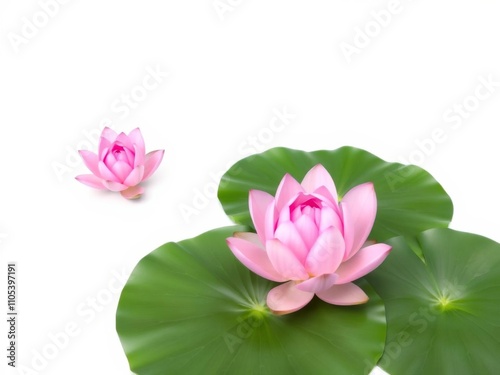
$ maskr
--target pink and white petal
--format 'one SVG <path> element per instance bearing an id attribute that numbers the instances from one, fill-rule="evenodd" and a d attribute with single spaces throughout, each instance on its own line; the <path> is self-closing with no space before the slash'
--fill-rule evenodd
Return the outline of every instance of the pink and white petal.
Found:
<path id="1" fill-rule="evenodd" d="M 145 161 L 146 155 L 144 150 L 140 150 L 135 144 L 134 146 L 134 153 L 135 151 L 134 160 L 134 166 L 143 165 L 145 164 Z"/>
<path id="2" fill-rule="evenodd" d="M 121 144 L 122 146 L 127 148 L 131 150 L 134 150 L 134 147 L 132 142 L 126 134 L 122 132 L 122 133 L 119 134 L 116 139 L 116 142 Z"/>
<path id="3" fill-rule="evenodd" d="M 263 244 L 266 240 L 266 213 L 269 206 L 271 204 L 274 202 L 274 197 L 268 193 L 263 191 L 257 190 L 250 190 L 249 195 L 249 209 L 251 217 L 257 233 Z"/>
<path id="4" fill-rule="evenodd" d="M 334 285 L 338 277 L 336 274 L 330 274 L 324 275 L 314 277 L 304 281 L 296 285 L 297 288 L 303 291 L 313 293 L 318 293 L 324 291 L 328 289 Z"/>
<path id="5" fill-rule="evenodd" d="M 320 214 L 320 220 L 319 227 L 320 233 L 330 227 L 334 227 L 338 228 L 341 233 L 344 233 L 344 225 L 338 213 L 331 207 L 322 207 Z"/>
<path id="6" fill-rule="evenodd" d="M 377 242 L 373 240 L 368 240 L 363 244 L 362 248 L 370 246 L 376 244 Z"/>
<path id="7" fill-rule="evenodd" d="M 263 244 L 260 240 L 259 236 L 255 233 L 251 232 L 234 232 L 233 237 L 236 238 L 244 240 L 252 243 L 258 247 L 263 251 L 265 251 Z"/>
<path id="8" fill-rule="evenodd" d="M 295 226 L 303 241 L 307 249 L 311 249 L 318 237 L 319 233 L 318 227 L 313 220 L 310 215 L 302 215 L 297 218 L 294 222 Z"/>
<path id="9" fill-rule="evenodd" d="M 120 193 L 124 198 L 129 199 L 136 199 L 140 197 L 144 192 L 144 189 L 141 187 L 137 185 L 136 186 L 132 186 L 128 188 L 125 190 L 120 191 Z"/>
<path id="10" fill-rule="evenodd" d="M 141 153 L 145 153 L 145 143 L 141 132 L 139 128 L 135 128 L 130 132 L 128 136 L 131 142 L 136 146 L 137 146 L 137 150 L 143 152 Z"/>
<path id="11" fill-rule="evenodd" d="M 114 155 L 116 159 L 116 161 L 120 161 L 124 162 L 128 164 L 128 160 L 127 153 L 125 150 L 128 150 L 127 147 L 121 146 L 121 144 L 117 142 L 113 148 L 113 151 L 109 153 Z M 130 149 L 129 152 L 131 152 Z M 106 164 L 109 165 L 111 164 Z"/>
<path id="12" fill-rule="evenodd" d="M 118 182 L 107 180 L 103 180 L 103 184 L 108 190 L 115 191 L 122 191 L 128 189 L 129 187 Z"/>
<path id="13" fill-rule="evenodd" d="M 338 229 L 334 227 L 330 227 L 320 234 L 310 251 L 307 257 L 305 264 L 306 269 L 309 274 L 317 276 L 335 273 L 344 258 L 345 246 L 342 235 Z"/>
<path id="14" fill-rule="evenodd" d="M 288 220 L 292 221 L 293 222 L 297 221 L 302 215 L 302 208 L 301 206 L 297 206 L 292 210 L 282 210 L 280 214 L 280 215 L 284 212 L 288 212 Z"/>
<path id="15" fill-rule="evenodd" d="M 356 305 L 366 303 L 369 299 L 365 292 L 358 286 L 352 283 L 345 284 L 339 285 L 334 285 L 328 289 L 324 291 L 320 292 L 316 294 L 319 298 L 326 302 L 331 304 L 345 306 L 352 305 Z"/>
<path id="16" fill-rule="evenodd" d="M 100 174 L 98 166 L 99 159 L 97 155 L 92 152 L 85 150 L 79 150 L 79 153 L 88 169 L 96 176 L 100 176 Z"/>
<path id="17" fill-rule="evenodd" d="M 98 189 L 106 189 L 106 188 L 103 184 L 102 180 L 98 177 L 94 175 L 88 174 L 84 174 L 86 175 L 80 175 L 75 177 L 76 180 L 88 186 Z"/>
<path id="18" fill-rule="evenodd" d="M 119 182 L 119 180 L 115 174 L 107 167 L 103 161 L 99 161 L 98 166 L 101 178 L 104 180 L 110 181 Z"/>
<path id="19" fill-rule="evenodd" d="M 315 196 L 321 200 L 330 204 L 338 210 L 338 197 L 332 194 L 336 194 L 336 190 L 335 192 L 330 192 L 325 186 L 321 186 L 315 190 L 313 191 L 311 195 Z"/>
<path id="20" fill-rule="evenodd" d="M 113 152 L 108 152 L 104 157 L 104 158 L 100 160 L 102 160 L 106 166 L 111 166 L 113 165 L 118 161 L 115 156 Z"/>
<path id="21" fill-rule="evenodd" d="M 275 232 L 275 237 L 283 243 L 286 247 L 292 251 L 298 261 L 302 264 L 304 264 L 308 253 L 308 249 L 296 227 L 292 222 L 286 222 L 278 225 L 278 227 Z"/>
<path id="22" fill-rule="evenodd" d="M 277 214 L 278 216 L 277 210 L 275 205 L 275 201 L 274 201 L 269 204 L 269 205 L 266 211 L 265 218 L 265 236 L 266 240 L 268 240 L 274 238 L 274 233 L 276 228 L 277 222 Z"/>
<path id="23" fill-rule="evenodd" d="M 380 243 L 363 248 L 354 256 L 340 265 L 336 272 L 339 276 L 337 283 L 342 284 L 347 283 L 360 278 L 371 272 L 383 262 L 389 254 L 391 250 L 391 246 L 383 243 Z"/>
<path id="24" fill-rule="evenodd" d="M 290 208 L 288 207 L 286 207 L 279 212 L 279 213 L 277 225 L 281 224 L 279 223 L 284 223 L 292 221 L 291 220 L 291 215 Z M 296 207 L 300 210 L 302 208 L 300 207 Z"/>
<path id="25" fill-rule="evenodd" d="M 138 185 L 142 180 L 144 173 L 144 166 L 141 165 L 134 168 L 126 178 L 124 182 L 124 185 L 130 186 L 130 187 Z"/>
<path id="26" fill-rule="evenodd" d="M 280 282 L 288 280 L 281 275 L 276 271 L 271 263 L 265 250 L 260 246 L 254 243 L 254 241 L 248 241 L 242 237 L 240 232 L 237 237 L 231 237 L 226 240 L 229 247 L 235 256 L 239 261 L 253 272 L 260 276 L 273 281 Z"/>
<path id="27" fill-rule="evenodd" d="M 159 166 L 162 160 L 164 154 L 164 150 L 158 150 L 150 152 L 145 156 L 145 163 L 144 161 L 145 168 L 143 180 L 145 180 L 149 178 L 156 170 Z"/>
<path id="28" fill-rule="evenodd" d="M 359 250 L 366 240 L 372 229 L 375 220 L 377 209 L 377 200 L 373 184 L 371 183 L 364 183 L 353 188 L 345 195 L 340 204 L 342 209 L 344 226 L 344 236 L 346 244 L 346 254 L 344 258 L 346 260 L 352 257 Z"/>
<path id="29" fill-rule="evenodd" d="M 322 186 L 326 187 L 331 194 L 336 197 L 337 193 L 336 187 L 332 178 L 329 172 L 325 169 L 323 165 L 318 164 L 312 168 L 308 171 L 301 184 L 304 189 L 307 193 L 313 193 L 314 191 Z"/>
<path id="30" fill-rule="evenodd" d="M 292 213 L 298 207 L 300 207 L 305 208 L 309 206 L 311 209 L 313 205 L 320 207 L 322 203 L 322 200 L 310 194 L 306 194 L 302 192 L 299 192 L 289 200 L 285 206 L 285 207 L 290 209 Z"/>
<path id="31" fill-rule="evenodd" d="M 295 287 L 295 282 L 291 281 L 280 285 L 270 290 L 267 297 L 267 305 L 274 314 L 278 315 L 282 315 L 294 312 L 305 306 L 311 301 L 315 293 L 305 292 Z"/>
<path id="32" fill-rule="evenodd" d="M 113 143 L 116 139 L 118 136 L 118 134 L 113 130 L 108 127 L 105 127 L 102 132 L 101 135 L 101 137 L 106 139 L 109 143 Z"/>
<path id="33" fill-rule="evenodd" d="M 100 138 L 98 150 L 98 155 L 100 160 L 103 160 L 105 155 L 106 155 L 112 144 L 109 140 L 101 136 Z"/>
<path id="34" fill-rule="evenodd" d="M 128 148 L 124 148 L 124 152 L 126 157 L 125 161 L 130 165 L 134 165 L 135 161 L 135 149 L 133 150 L 129 150 Z"/>
<path id="35" fill-rule="evenodd" d="M 280 212 L 285 206 L 289 204 L 290 201 L 300 193 L 303 193 L 303 188 L 291 175 L 287 173 L 282 179 L 279 185 L 277 190 L 275 199 L 278 212 Z"/>
<path id="36" fill-rule="evenodd" d="M 265 247 L 270 261 L 276 271 L 286 280 L 304 280 L 309 278 L 309 276 L 301 262 L 297 258 L 293 251 L 277 239 L 267 240 Z"/>
<path id="37" fill-rule="evenodd" d="M 125 184 L 123 185 L 131 186 L 124 183 L 124 182 L 125 180 L 132 171 L 132 167 L 125 162 L 119 160 L 114 164 L 110 168 L 113 173 L 118 179 L 119 183 L 120 182 Z"/>

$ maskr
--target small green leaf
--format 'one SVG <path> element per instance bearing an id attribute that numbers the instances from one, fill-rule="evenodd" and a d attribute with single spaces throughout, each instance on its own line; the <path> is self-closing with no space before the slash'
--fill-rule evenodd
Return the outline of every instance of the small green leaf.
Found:
<path id="1" fill-rule="evenodd" d="M 499 372 L 500 338 L 500 244 L 481 236 L 445 229 L 433 229 L 419 235 L 413 245 L 418 245 L 425 261 L 419 258 L 402 237 L 387 241 L 393 246 L 392 252 L 382 265 L 366 277 L 386 303 L 388 330 L 385 352 L 379 365 L 392 375 L 433 374 L 447 375 L 494 374 Z"/>
<path id="2" fill-rule="evenodd" d="M 313 374 L 318 375 L 344 374 L 349 375 L 368 374 L 375 365 L 383 352 L 386 328 L 384 305 L 366 281 L 359 282 L 371 299 L 366 305 L 343 307 L 330 305 L 316 298 L 302 310 L 285 316 L 274 316 L 265 305 L 267 293 L 276 284 L 259 277 L 251 272 L 234 257 L 224 241 L 236 231 L 249 231 L 247 227 L 229 227 L 208 232 L 195 238 L 176 243 L 167 243 L 143 258 L 134 270 L 121 295 L 117 313 L 117 329 L 132 371 L 140 375 L 188 374 L 241 375 Z"/>
<path id="3" fill-rule="evenodd" d="M 300 182 L 310 168 L 321 163 L 330 173 L 334 179 L 340 198 L 352 188 L 366 182 L 374 182 L 378 203 L 377 217 L 370 238 L 380 242 L 392 237 L 403 235 L 412 237 L 425 229 L 447 227 L 452 218 L 453 208 L 450 198 L 436 180 L 427 171 L 415 166 L 406 166 L 396 163 L 389 163 L 363 150 L 351 147 L 343 147 L 336 150 L 308 152 L 283 148 L 275 148 L 260 154 L 250 156 L 237 162 L 222 178 L 219 188 L 218 196 L 227 215 L 237 224 L 252 225 L 248 208 L 248 194 L 251 189 L 262 190 L 274 195 L 281 179 L 288 172 Z"/>

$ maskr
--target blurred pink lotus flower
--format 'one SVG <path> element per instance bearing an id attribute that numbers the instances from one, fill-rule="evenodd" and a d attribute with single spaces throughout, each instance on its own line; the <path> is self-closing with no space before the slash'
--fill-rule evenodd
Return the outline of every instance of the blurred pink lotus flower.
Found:
<path id="1" fill-rule="evenodd" d="M 365 183 L 352 188 L 339 202 L 335 185 L 330 175 L 320 163 L 311 169 L 300 184 L 289 173 L 284 176 L 276 192 L 276 197 L 260 190 L 251 190 L 249 196 L 249 209 L 257 233 L 238 232 L 232 237 L 227 239 L 228 246 L 241 263 L 257 274 L 267 279 L 278 282 L 287 282 L 270 290 L 267 297 L 267 305 L 276 314 L 281 315 L 297 311 L 309 303 L 315 294 L 327 303 L 338 305 L 354 305 L 368 302 L 368 297 L 363 290 L 352 282 L 377 268 L 389 254 L 391 247 L 384 243 L 374 244 L 365 243 L 373 225 L 377 209 L 377 201 L 373 184 Z"/>
<path id="2" fill-rule="evenodd" d="M 156 170 L 160 164 L 165 150 L 158 150 L 150 152 L 146 155 L 144 141 L 139 128 L 134 129 L 127 135 L 123 132 L 119 134 L 107 127 L 102 130 L 97 155 L 92 152 L 85 150 L 80 150 L 79 152 L 85 164 L 93 174 L 80 175 L 75 178 L 84 184 L 97 189 L 107 189 L 113 191 L 119 191 L 124 198 L 131 199 L 136 199 L 145 191 L 138 184 L 149 178 Z"/>

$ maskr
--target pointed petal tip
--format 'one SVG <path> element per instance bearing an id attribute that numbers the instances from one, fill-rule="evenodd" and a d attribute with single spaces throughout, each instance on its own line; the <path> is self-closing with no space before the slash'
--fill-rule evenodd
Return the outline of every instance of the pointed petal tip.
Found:
<path id="1" fill-rule="evenodd" d="M 128 135 L 128 137 L 132 142 L 133 144 L 138 145 L 142 152 L 144 150 L 145 146 L 144 139 L 140 130 L 139 127 L 136 127 L 136 128 L 130 131 Z"/>
<path id="2" fill-rule="evenodd" d="M 268 208 L 274 201 L 274 197 L 266 192 L 259 190 L 253 189 L 249 191 L 248 204 L 251 218 L 257 233 L 263 244 L 270 233 L 265 233 L 270 231 L 268 229 L 266 232 L 267 224 L 266 226 Z"/>
<path id="3" fill-rule="evenodd" d="M 78 151 L 79 155 L 84 159 L 89 157 L 89 155 L 92 156 L 97 157 L 97 155 L 93 152 L 89 150 L 81 149 L 79 150 Z"/>
<path id="4" fill-rule="evenodd" d="M 377 212 L 377 199 L 373 183 L 367 182 L 356 186 L 349 190 L 343 198 L 340 204 L 342 208 L 344 227 L 344 237 L 346 241 L 346 251 L 345 260 L 349 259 L 359 251 L 367 239 L 373 227 Z"/>
<path id="5" fill-rule="evenodd" d="M 375 187 L 373 182 L 369 181 L 370 182 L 367 182 L 361 185 L 366 185 L 367 188 L 371 188 L 371 189 L 375 190 Z"/>
<path id="6" fill-rule="evenodd" d="M 161 163 L 162 160 L 164 155 L 164 150 L 154 150 L 156 151 L 152 151 L 145 155 L 145 159 L 144 164 L 145 167 L 143 180 L 145 180 L 149 178 L 157 169 Z"/>
<path id="7" fill-rule="evenodd" d="M 337 192 L 335 184 L 331 175 L 327 169 L 321 164 L 317 164 L 308 171 L 302 180 L 301 185 L 307 193 L 312 193 L 319 188 L 324 187 L 329 191 L 331 195 L 337 196 Z"/>
<path id="8" fill-rule="evenodd" d="M 241 232 L 234 232 L 233 236 L 232 238 L 244 240 L 248 242 L 250 242 L 256 245 L 264 251 L 263 244 L 260 240 L 257 234 L 252 232 L 243 232 L 239 231 Z"/>
<path id="9" fill-rule="evenodd" d="M 114 130 L 109 127 L 105 126 L 107 127 L 104 127 L 101 133 L 101 139 L 103 138 L 109 141 L 110 142 L 114 142 L 118 135 Z"/>
<path id="10" fill-rule="evenodd" d="M 230 237 L 226 239 L 227 245 L 235 257 L 246 267 L 251 271 L 262 277 L 272 281 L 281 282 L 288 280 L 280 275 L 273 266 L 270 261 L 266 252 L 259 243 L 255 243 L 254 241 L 242 238 L 234 237 Z"/>
<path id="11" fill-rule="evenodd" d="M 336 272 L 339 276 L 339 283 L 344 284 L 356 280 L 368 274 L 378 267 L 388 256 L 392 247 L 383 243 L 372 245 L 363 248 L 359 251 L 351 258 L 340 265 Z"/>
<path id="12" fill-rule="evenodd" d="M 160 149 L 152 151 L 151 151 L 147 154 L 151 154 L 158 153 L 163 155 L 165 151 L 164 149 Z"/>
<path id="13" fill-rule="evenodd" d="M 276 206 L 279 211 L 293 198 L 297 196 L 298 193 L 303 193 L 304 191 L 303 187 L 299 183 L 295 178 L 288 173 L 286 173 L 282 179 L 277 189 L 275 196 Z"/>
<path id="14" fill-rule="evenodd" d="M 84 174 L 86 175 L 81 175 L 75 176 L 75 179 L 79 182 L 88 186 L 98 189 L 102 190 L 106 189 L 101 179 L 98 177 L 94 175 L 88 174 Z"/>
<path id="15" fill-rule="evenodd" d="M 258 194 L 259 191 L 260 193 L 260 190 L 256 189 L 250 189 L 249 192 L 249 199 L 256 194 Z"/>
<path id="16" fill-rule="evenodd" d="M 324 174 L 328 175 L 330 178 L 331 176 L 327 169 L 320 163 L 318 163 L 309 170 L 309 172 L 312 172 Z"/>

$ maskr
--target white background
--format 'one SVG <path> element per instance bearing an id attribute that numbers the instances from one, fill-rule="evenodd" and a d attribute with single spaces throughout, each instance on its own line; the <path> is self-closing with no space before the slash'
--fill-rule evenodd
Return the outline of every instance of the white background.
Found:
<path id="1" fill-rule="evenodd" d="M 481 77 L 500 82 L 500 3 L 492 0 L 466 1 L 402 0 L 386 25 L 377 29 L 373 13 L 388 9 L 390 1 L 358 1 L 222 0 L 229 10 L 220 16 L 210 1 L 68 1 L 45 17 L 39 1 L 1 0 L 0 5 L 0 154 L 1 165 L 0 202 L 1 294 L 6 295 L 5 271 L 8 260 L 18 262 L 19 320 L 18 364 L 32 368 L 32 360 L 50 344 L 50 337 L 73 323 L 78 332 L 37 372 L 5 371 L 11 374 L 129 374 L 128 365 L 115 330 L 115 310 L 123 280 L 142 257 L 165 242 L 184 239 L 229 222 L 212 193 L 212 178 L 229 164 L 253 152 L 279 146 L 309 150 L 337 148 L 345 144 L 363 148 L 389 161 L 408 161 L 422 165 L 439 180 L 454 200 L 455 212 L 452 228 L 485 235 L 498 241 L 498 141 L 496 129 L 500 122 L 500 87 L 479 90 L 482 99 L 473 99 Z M 75 181 L 73 176 L 88 172 L 73 152 L 86 141 L 84 131 L 94 133 L 109 118 L 114 129 L 127 132 L 140 125 L 148 150 L 165 148 L 164 162 L 146 186 L 146 194 L 138 202 L 125 201 L 120 195 L 93 190 Z M 278 109 L 297 115 L 281 131 L 270 134 L 266 129 Z M 465 101 L 469 109 L 462 121 L 446 122 L 442 116 Z M 159 76 L 154 89 L 139 88 L 151 69 L 169 73 L 168 77 Z M 120 98 L 133 92 L 146 95 L 126 114 Z M 438 144 L 425 143 L 426 155 L 416 145 L 440 129 L 445 131 Z M 355 46 L 361 47 L 348 59 L 342 51 L 342 42 Z M 6 334 L 1 333 L 1 369 L 7 369 L 5 356 Z M 367 29 L 373 36 L 364 41 L 358 30 Z M 188 206 L 195 210 L 189 217 L 180 211 Z M 252 137 L 257 137 L 256 147 L 250 148 Z M 97 298 L 98 306 L 90 307 L 92 298 Z M 36 22 L 34 31 L 25 22 Z"/>

